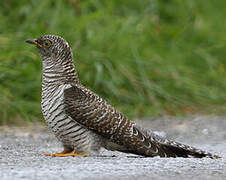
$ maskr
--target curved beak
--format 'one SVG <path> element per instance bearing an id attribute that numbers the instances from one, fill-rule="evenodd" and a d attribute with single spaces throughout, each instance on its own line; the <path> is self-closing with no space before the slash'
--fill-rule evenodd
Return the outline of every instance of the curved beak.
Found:
<path id="1" fill-rule="evenodd" d="M 27 43 L 36 45 L 36 46 L 41 48 L 43 46 L 37 42 L 37 39 L 29 39 L 25 41 Z"/>

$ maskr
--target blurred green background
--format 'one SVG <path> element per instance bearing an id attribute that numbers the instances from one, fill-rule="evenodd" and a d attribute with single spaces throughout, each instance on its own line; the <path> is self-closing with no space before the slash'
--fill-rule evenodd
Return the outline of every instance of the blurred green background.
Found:
<path id="1" fill-rule="evenodd" d="M 226 28 L 226 0 L 213 1 L 193 0 L 108 0 L 7 0 L 1 0 L 0 5 L 0 124 L 21 123 L 42 120 L 40 104 L 41 80 L 41 61 L 37 49 L 24 43 L 26 39 L 39 37 L 44 34 L 55 34 L 64 37 L 72 47 L 77 70 L 82 83 L 100 95 L 131 118 L 137 117 L 190 115 L 195 113 L 208 114 L 220 114 L 225 113 L 226 97 L 226 38 L 225 34 Z"/>

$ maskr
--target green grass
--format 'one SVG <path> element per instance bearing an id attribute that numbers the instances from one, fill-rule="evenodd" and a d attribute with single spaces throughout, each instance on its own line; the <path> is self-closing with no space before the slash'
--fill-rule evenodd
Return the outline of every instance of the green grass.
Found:
<path id="1" fill-rule="evenodd" d="M 24 43 L 27 38 L 34 38 L 44 34 L 56 34 L 65 38 L 73 48 L 75 63 L 82 83 L 103 97 L 131 118 L 148 116 L 181 115 L 198 112 L 206 114 L 213 113 L 224 113 L 226 102 L 226 38 L 225 34 L 226 26 L 226 0 L 213 1 L 193 0 L 186 1 L 176 0 L 117 0 L 113 1 L 97 0 L 33 0 L 29 1 L 25 0 L 2 0 L 0 8 L 0 124 L 18 123 L 20 121 L 37 121 L 42 119 L 40 105 L 41 77 L 41 61 L 37 49 Z"/>

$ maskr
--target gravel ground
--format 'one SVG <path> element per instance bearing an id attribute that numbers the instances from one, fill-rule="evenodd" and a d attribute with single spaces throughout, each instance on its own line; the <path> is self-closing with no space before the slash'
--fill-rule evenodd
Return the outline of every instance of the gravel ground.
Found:
<path id="1" fill-rule="evenodd" d="M 11 180 L 18 179 L 33 180 L 40 179 L 44 180 L 73 179 L 77 180 L 82 179 L 126 179 L 130 180 L 135 179 L 150 179 L 154 180 L 157 179 L 161 180 L 165 179 L 169 180 L 186 179 L 192 180 L 197 179 L 202 180 L 226 180 L 226 116 L 217 117 L 211 116 L 204 117 L 193 117 L 185 119 L 175 118 L 150 119 L 142 120 L 137 120 L 138 124 L 142 125 L 153 130 L 162 135 L 181 142 L 192 145 L 219 155 L 223 158 L 219 160 L 215 160 L 207 158 L 200 159 L 188 158 L 161 158 L 157 157 L 153 158 L 143 158 L 129 154 L 107 151 L 103 150 L 100 156 L 92 157 L 46 157 L 41 154 L 45 153 L 58 152 L 62 150 L 60 145 L 53 136 L 52 134 L 48 133 L 46 127 L 36 124 L 26 127 L 0 127 L 0 180 Z"/>

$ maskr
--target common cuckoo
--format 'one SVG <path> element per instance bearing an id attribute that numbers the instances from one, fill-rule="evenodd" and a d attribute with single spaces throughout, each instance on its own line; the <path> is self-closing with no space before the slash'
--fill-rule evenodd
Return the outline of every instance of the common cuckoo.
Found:
<path id="1" fill-rule="evenodd" d="M 119 151 L 127 153 L 131 153 L 147 157 L 152 157 L 156 156 L 165 157 L 193 157 L 200 158 L 204 157 L 217 158 L 218 156 L 212 154 L 193 147 L 160 137 L 150 130 L 143 128 L 131 121 L 122 113 L 110 105 L 104 100 L 96 94 L 82 85 L 79 80 L 76 70 L 73 63 L 73 58 L 72 51 L 68 43 L 61 37 L 54 35 L 44 35 L 37 39 L 31 39 L 26 41 L 27 43 L 34 44 L 38 49 L 42 59 L 43 68 L 42 79 L 42 100 L 41 102 L 42 112 L 49 128 L 55 135 L 62 144 L 64 148 L 63 152 L 52 154 L 44 154 L 47 156 L 87 156 L 98 152 L 102 146 L 106 149 Z"/>

